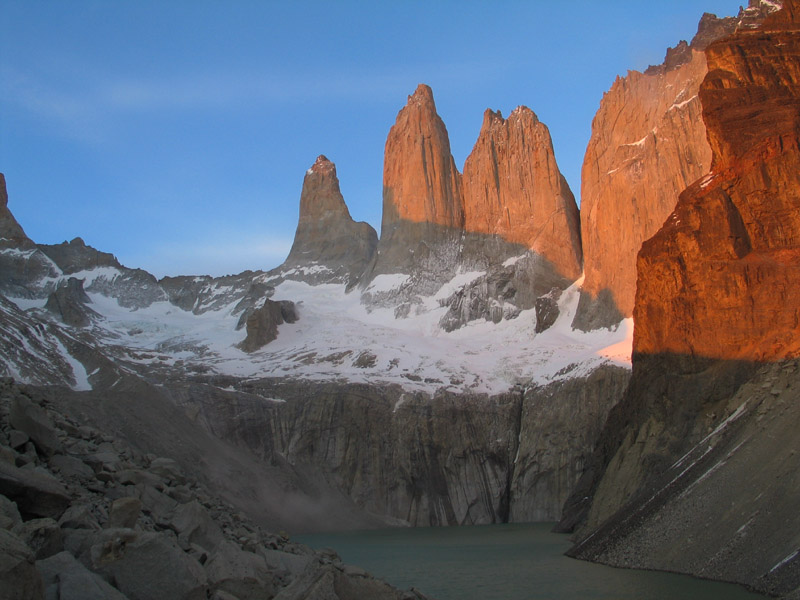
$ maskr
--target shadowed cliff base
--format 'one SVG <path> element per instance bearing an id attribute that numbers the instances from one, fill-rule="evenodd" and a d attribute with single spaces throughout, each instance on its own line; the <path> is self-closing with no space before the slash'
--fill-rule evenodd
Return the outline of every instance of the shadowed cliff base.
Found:
<path id="1" fill-rule="evenodd" d="M 474 320 L 483 318 L 495 322 L 517 316 L 521 310 L 536 308 L 542 331 L 553 322 L 558 313 L 556 302 L 562 292 L 574 282 L 560 273 L 551 262 L 523 245 L 511 243 L 497 235 L 473 233 L 430 223 L 420 223 L 397 219 L 390 230 L 385 229 L 374 260 L 360 281 L 362 300 L 368 306 L 394 306 L 396 317 L 410 315 L 421 306 L 424 298 L 440 294 L 443 287 L 457 276 L 465 277 L 466 284 L 460 284 L 458 291 L 437 297 L 438 304 L 451 308 L 440 324 L 445 330 L 450 331 Z"/>
<path id="2" fill-rule="evenodd" d="M 624 318 L 614 299 L 612 290 L 602 289 L 597 295 L 581 290 L 578 306 L 572 324 L 573 328 L 586 332 L 599 329 L 607 329 L 616 328 Z"/>
<path id="3" fill-rule="evenodd" d="M 400 387 L 271 379 L 241 381 L 231 377 L 197 378 L 196 382 L 164 387 L 150 400 L 140 393 L 93 395 L 70 395 L 68 402 L 90 422 L 119 431 L 142 448 L 153 447 L 160 454 L 186 464 L 185 468 L 209 478 L 223 496 L 254 519 L 295 532 L 330 528 L 351 529 L 398 524 L 425 526 L 480 524 L 557 519 L 565 498 L 581 474 L 602 422 L 627 385 L 629 370 L 606 365 L 584 377 L 495 396 L 440 393 L 433 395 L 404 392 Z M 171 424 L 166 430 L 153 424 L 160 419 Z M 87 408 L 93 401 L 99 404 L 94 414 L 88 414 Z"/>
<path id="4" fill-rule="evenodd" d="M 800 499 L 800 443 L 795 430 L 800 411 L 795 398 L 800 388 L 800 362 L 793 360 L 771 363 L 701 359 L 685 355 L 637 355 L 634 373 L 624 397 L 611 412 L 585 473 L 567 502 L 558 531 L 578 531 L 577 544 L 569 551 L 570 556 L 619 566 L 684 572 L 709 578 L 741 583 L 768 594 L 785 594 L 800 586 L 800 564 L 796 534 L 800 527 L 800 514 L 795 510 Z"/>

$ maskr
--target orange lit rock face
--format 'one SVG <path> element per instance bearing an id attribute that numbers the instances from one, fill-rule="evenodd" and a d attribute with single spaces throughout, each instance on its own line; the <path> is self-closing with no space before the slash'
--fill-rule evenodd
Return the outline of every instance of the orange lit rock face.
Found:
<path id="1" fill-rule="evenodd" d="M 450 152 L 449 138 L 444 123 L 437 114 L 432 92 L 428 86 L 420 84 L 414 94 L 409 96 L 407 105 L 400 111 L 386 141 L 383 179 L 384 201 L 382 236 L 400 220 L 459 228 L 463 227 L 463 210 L 460 191 L 460 176 Z"/>
<path id="2" fill-rule="evenodd" d="M 643 246 L 638 259 L 638 287 L 636 300 L 634 349 L 637 354 L 666 352 L 714 358 L 753 360 L 776 360 L 800 355 L 800 26 L 797 0 L 785 3 L 784 11 L 768 18 L 760 31 L 742 31 L 707 48 L 709 72 L 699 92 L 714 154 L 712 174 L 686 189 L 665 226 Z"/>
<path id="3" fill-rule="evenodd" d="M 557 166 L 548 129 L 529 108 L 519 106 L 506 120 L 497 112 L 486 110 L 479 138 L 465 163 L 462 184 L 464 200 L 464 228 L 470 232 L 498 235 L 508 242 L 522 245 L 546 257 L 563 277 L 575 280 L 581 273 L 581 258 L 579 213 L 573 196 Z"/>
<path id="4" fill-rule="evenodd" d="M 607 289 L 622 317 L 632 316 L 636 286 L 636 255 L 642 243 L 656 232 L 673 209 L 680 192 L 710 169 L 711 158 L 697 90 L 706 73 L 706 61 L 703 53 L 687 49 L 691 56 L 690 61 L 672 70 L 659 69 L 647 73 L 631 72 L 624 78 L 618 78 L 603 98 L 592 125 L 592 135 L 587 148 L 582 171 L 581 220 L 585 277 L 583 291 L 594 296 Z"/>

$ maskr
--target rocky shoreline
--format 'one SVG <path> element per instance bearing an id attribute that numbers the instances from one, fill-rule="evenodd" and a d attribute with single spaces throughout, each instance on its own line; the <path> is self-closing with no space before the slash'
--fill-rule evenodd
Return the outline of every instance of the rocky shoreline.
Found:
<path id="1" fill-rule="evenodd" d="M 316 551 L 290 540 L 286 534 L 266 532 L 231 505 L 214 496 L 203 485 L 188 478 L 174 460 L 134 450 L 112 434 L 80 423 L 57 409 L 39 390 L 0 379 L 0 578 L 4 583 L 1 599 L 155 599 L 168 598 L 228 600 L 254 598 L 299 599 L 304 598 L 414 600 L 427 598 L 420 591 L 399 591 L 358 568 L 344 564 L 333 550 Z"/>

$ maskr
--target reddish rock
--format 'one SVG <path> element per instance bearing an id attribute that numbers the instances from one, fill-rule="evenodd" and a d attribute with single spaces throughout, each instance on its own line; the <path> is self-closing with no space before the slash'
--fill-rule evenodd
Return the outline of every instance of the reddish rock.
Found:
<path id="1" fill-rule="evenodd" d="M 464 166 L 462 185 L 464 201 L 464 228 L 469 232 L 499 235 L 506 241 L 524 246 L 545 257 L 562 276 L 574 281 L 580 274 L 582 268 L 578 209 L 572 194 L 556 163 L 549 130 L 528 107 L 517 107 L 506 120 L 501 114 L 487 109 L 478 139 Z"/>
<path id="2" fill-rule="evenodd" d="M 756 27 L 775 6 L 758 0 L 751 0 L 747 9 L 741 9 L 737 17 L 719 18 L 706 12 L 690 45 L 683 42 L 668 50 L 664 64 L 647 69 L 644 73 L 633 71 L 623 78 L 618 78 L 603 98 L 592 125 L 592 135 L 587 148 L 582 171 L 581 224 L 585 277 L 581 302 L 574 325 L 583 329 L 606 326 L 633 314 L 636 285 L 636 256 L 643 242 L 657 232 L 674 208 L 680 192 L 710 170 L 712 154 L 706 136 L 698 90 L 707 72 L 706 58 L 702 50 L 715 40 L 731 34 L 735 29 Z"/>
<path id="3" fill-rule="evenodd" d="M 347 282 L 361 274 L 371 259 L 377 245 L 377 234 L 368 223 L 353 221 L 342 196 L 334 163 L 321 154 L 306 173 L 301 194 L 299 220 L 292 248 L 282 268 L 286 269 L 306 267 L 312 271 L 307 275 L 328 281 L 339 280 Z"/>
<path id="4" fill-rule="evenodd" d="M 432 224 L 462 229 L 464 220 L 460 189 L 460 177 L 451 154 L 448 134 L 445 125 L 437 113 L 431 88 L 420 83 L 413 95 L 409 96 L 407 105 L 400 111 L 386 141 L 383 182 L 383 212 L 382 235 L 399 220 Z"/>
<path id="5" fill-rule="evenodd" d="M 764 361 L 800 356 L 800 0 L 789 0 L 783 11 L 768 18 L 760 30 L 741 30 L 733 36 L 711 44 L 706 50 L 709 72 L 699 91 L 713 154 L 713 172 L 687 189 L 680 197 L 676 209 L 662 229 L 642 247 L 638 261 L 638 285 L 636 301 L 634 349 L 637 354 L 671 353 L 702 357 Z"/>
<path id="6" fill-rule="evenodd" d="M 689 50 L 691 59 L 673 70 L 653 71 L 646 74 L 632 71 L 624 78 L 618 78 L 603 98 L 592 125 L 592 135 L 586 151 L 582 172 L 581 226 L 585 276 L 583 291 L 595 299 L 603 292 L 609 293 L 618 313 L 595 323 L 586 322 L 581 328 L 610 325 L 613 320 L 632 315 L 636 285 L 636 255 L 642 243 L 656 232 L 673 209 L 679 193 L 709 169 L 711 157 L 702 120 L 698 88 L 707 71 L 704 53 Z"/>

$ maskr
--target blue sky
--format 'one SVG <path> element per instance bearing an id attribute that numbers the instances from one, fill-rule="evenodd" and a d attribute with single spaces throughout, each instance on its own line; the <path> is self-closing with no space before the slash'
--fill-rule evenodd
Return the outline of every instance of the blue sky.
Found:
<path id="1" fill-rule="evenodd" d="M 735 15 L 740 1 L 721 0 L 522 2 L 459 1 L 295 2 L 197 0 L 187 1 L 0 0 L 0 172 L 6 173 L 10 208 L 30 237 L 40 243 L 56 243 L 79 236 L 98 249 L 114 253 L 125 266 L 144 268 L 156 274 L 222 274 L 278 266 L 288 252 L 296 225 L 303 174 L 320 153 L 335 161 L 344 196 L 354 219 L 367 221 L 380 231 L 383 149 L 389 127 L 419 82 L 431 85 L 459 170 L 476 140 L 486 107 L 508 114 L 519 104 L 528 105 L 551 130 L 559 166 L 579 198 L 580 170 L 593 116 L 603 95 L 617 76 L 661 62 L 667 47 L 693 36 L 702 12 Z"/>

